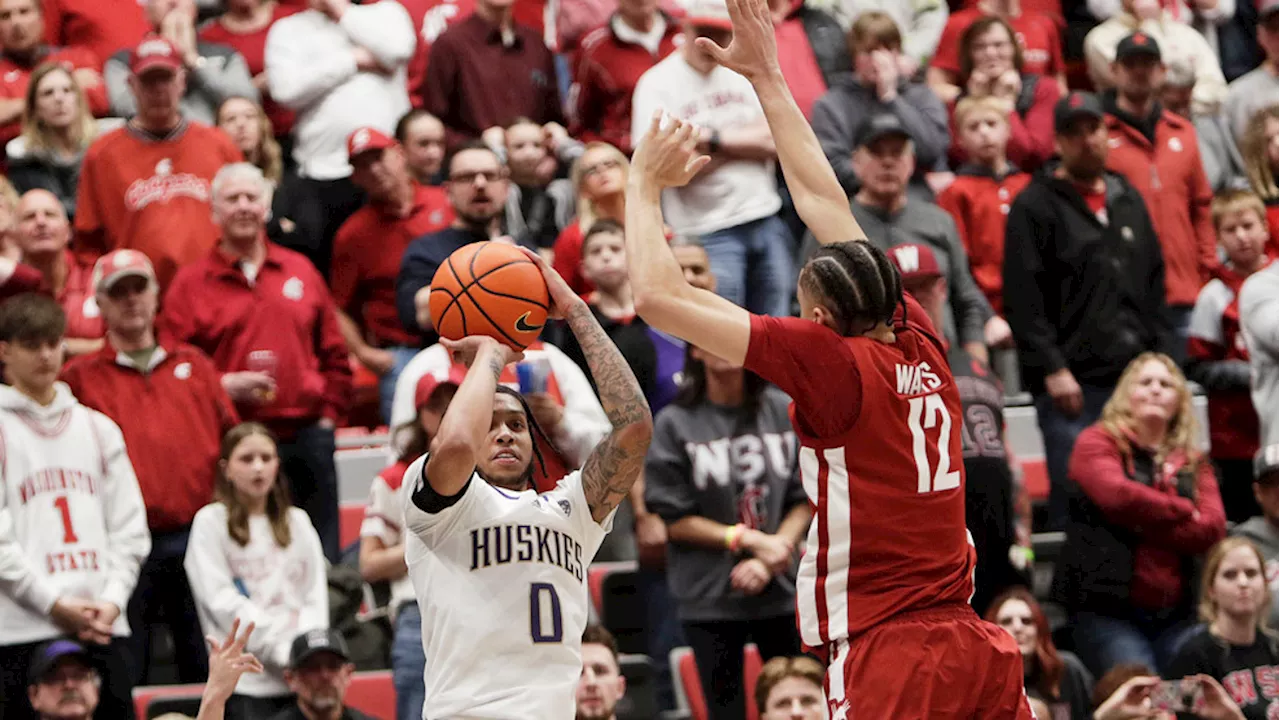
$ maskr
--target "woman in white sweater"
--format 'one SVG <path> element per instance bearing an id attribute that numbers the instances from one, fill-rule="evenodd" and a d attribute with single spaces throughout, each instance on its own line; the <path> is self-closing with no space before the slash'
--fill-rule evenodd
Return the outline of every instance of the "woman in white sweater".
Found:
<path id="1" fill-rule="evenodd" d="M 242 676 L 227 707 L 227 718 L 267 718 L 292 703 L 283 675 L 292 642 L 301 632 L 328 627 L 327 566 L 318 536 L 305 512 L 291 506 L 288 490 L 279 473 L 280 462 L 275 439 L 265 427 L 256 423 L 243 423 L 229 430 L 223 440 L 214 502 L 196 513 L 184 563 L 204 633 L 218 637 L 225 635 L 238 618 L 243 626 L 251 622 L 257 626 L 247 649 L 261 660 L 266 672 Z"/>

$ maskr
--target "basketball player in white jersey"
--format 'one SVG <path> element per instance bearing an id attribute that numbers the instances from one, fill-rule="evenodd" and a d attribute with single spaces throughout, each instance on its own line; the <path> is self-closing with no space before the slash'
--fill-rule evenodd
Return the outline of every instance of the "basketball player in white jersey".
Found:
<path id="1" fill-rule="evenodd" d="M 148 556 L 151 542 L 142 496 L 118 426 L 104 415 L 80 404 L 65 383 L 55 382 L 62 364 L 65 315 L 53 298 L 29 294 L 13 297 L 0 306 L 0 362 L 4 363 L 7 386 L 0 386 L 0 720 L 32 716 L 26 685 L 26 668 L 38 644 L 67 634 L 79 640 L 103 677 L 97 718 L 134 718 L 125 642 L 130 630 L 123 611 L 134 589 L 142 562 Z"/>
<path id="2" fill-rule="evenodd" d="M 652 433 L 652 421 L 646 400 L 624 358 L 593 317 L 591 310 L 538 255 L 528 253 L 544 272 L 552 301 L 551 316 L 564 318 L 583 349 L 612 429 L 593 451 L 580 470 L 569 474 L 552 490 L 541 495 L 530 489 L 536 452 L 532 433 L 539 432 L 521 396 L 497 383 L 504 366 L 519 360 L 521 355 L 487 337 L 470 337 L 444 344 L 470 368 L 440 423 L 429 453 L 408 467 L 403 484 L 410 490 L 405 505 L 406 559 L 421 611 L 426 658 L 424 720 L 570 720 L 575 712 L 575 692 L 581 670 L 581 638 L 588 619 L 587 568 L 611 524 L 614 511 L 639 475 Z"/>

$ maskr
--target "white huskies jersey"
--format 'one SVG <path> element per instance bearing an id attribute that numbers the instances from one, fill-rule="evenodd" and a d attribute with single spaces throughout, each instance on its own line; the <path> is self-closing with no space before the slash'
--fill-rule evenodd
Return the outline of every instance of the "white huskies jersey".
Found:
<path id="1" fill-rule="evenodd" d="M 517 493 L 494 487 L 474 473 L 458 500 L 435 514 L 423 511 L 414 500 L 429 490 L 422 476 L 425 456 L 414 462 L 405 473 L 406 561 L 422 615 L 423 640 L 426 659 L 424 720 L 571 720 L 575 712 L 575 690 L 581 671 L 581 636 L 588 619 L 587 568 L 612 523 L 612 514 L 600 525 L 593 521 L 577 471 L 562 479 L 554 490 L 540 495 L 531 490 Z"/>

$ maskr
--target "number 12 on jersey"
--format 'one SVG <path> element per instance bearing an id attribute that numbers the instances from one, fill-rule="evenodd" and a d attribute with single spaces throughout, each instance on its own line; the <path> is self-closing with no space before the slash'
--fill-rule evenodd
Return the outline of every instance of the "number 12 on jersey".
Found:
<path id="1" fill-rule="evenodd" d="M 917 470 L 919 493 L 934 492 L 958 488 L 960 484 L 960 471 L 950 469 L 950 453 L 952 437 L 952 419 L 942 398 L 936 393 L 910 398 L 908 424 L 912 437 L 912 448 Z M 936 449 L 937 467 L 931 468 L 928 453 L 929 439 L 925 433 L 936 428 L 938 432 L 933 443 Z"/>

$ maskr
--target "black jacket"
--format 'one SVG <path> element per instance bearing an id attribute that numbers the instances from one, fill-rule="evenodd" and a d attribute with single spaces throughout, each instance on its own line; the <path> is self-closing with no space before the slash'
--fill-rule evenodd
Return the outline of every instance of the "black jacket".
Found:
<path id="1" fill-rule="evenodd" d="M 66 211 L 68 219 L 74 219 L 76 208 L 77 190 L 83 156 L 83 151 L 70 163 L 58 163 L 43 154 L 23 151 L 19 154 L 9 156 L 7 176 L 17 192 L 22 194 L 35 189 L 44 189 L 54 194 L 62 204 Z"/>
<path id="2" fill-rule="evenodd" d="M 1173 351 L 1175 342 L 1164 296 L 1165 267 L 1161 248 L 1145 203 L 1137 190 L 1118 174 L 1106 172 L 1106 225 L 1094 214 L 1074 185 L 1053 175 L 1057 163 L 1050 163 L 1014 200 L 1007 218 L 1003 280 L 1006 314 L 1017 344 L 1024 386 L 1034 393 L 1043 392 L 1045 376 L 1066 366 L 1080 383 L 1108 386 L 1116 382 L 1129 361 L 1145 350 Z"/>

